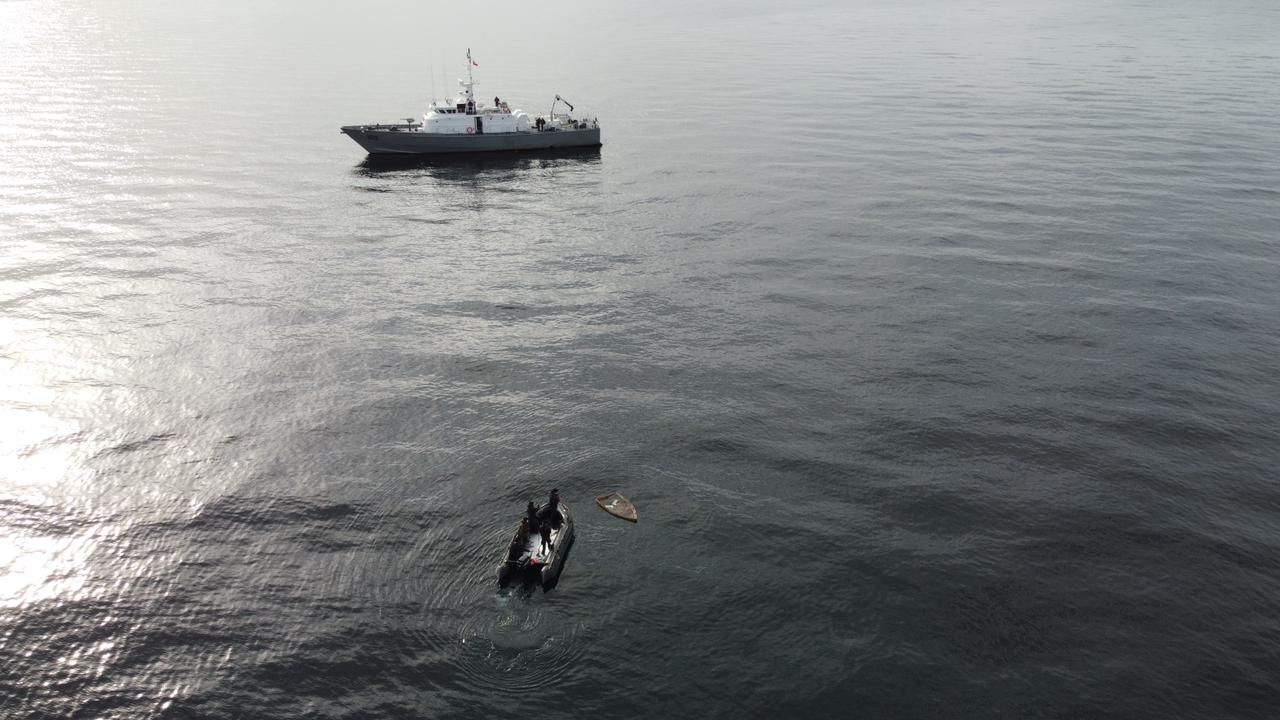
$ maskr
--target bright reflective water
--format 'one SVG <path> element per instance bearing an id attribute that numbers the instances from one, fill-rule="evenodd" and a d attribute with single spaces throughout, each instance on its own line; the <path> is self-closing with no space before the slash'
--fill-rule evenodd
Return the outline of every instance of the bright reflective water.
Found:
<path id="1" fill-rule="evenodd" d="M 543 717 L 1271 717 L 1280 703 L 1280 539 L 1277 240 L 1280 223 L 1280 7 L 1268 2 L 1052 2 L 548 3 L 460 9 L 435 3 L 185 3 L 13 0 L 0 7 L 0 717 L 502 717 L 531 706 Z M 481 92 L 540 113 L 559 92 L 604 128 L 600 152 L 414 164 L 369 163 L 338 126 L 416 115 L 471 46 Z M 492 570 L 522 507 L 555 485 L 578 514 L 578 540 L 558 589 L 529 597 L 494 592 Z M 593 496 L 617 489 L 636 501 L 641 522 L 630 526 L 594 508 Z"/>

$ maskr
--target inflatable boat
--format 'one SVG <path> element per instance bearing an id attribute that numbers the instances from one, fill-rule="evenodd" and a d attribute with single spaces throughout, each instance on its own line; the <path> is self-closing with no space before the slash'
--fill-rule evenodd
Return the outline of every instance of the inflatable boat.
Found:
<path id="1" fill-rule="evenodd" d="M 574 539 L 574 526 L 572 514 L 568 506 L 561 500 L 556 512 L 544 505 L 538 509 L 537 514 L 540 523 L 551 523 L 550 547 L 544 550 L 542 546 L 541 537 L 538 532 L 530 532 L 527 540 L 522 546 L 513 539 L 504 550 L 501 560 L 497 568 L 497 583 L 500 588 L 505 588 L 516 582 L 525 586 L 541 585 L 545 593 L 557 584 Z"/>

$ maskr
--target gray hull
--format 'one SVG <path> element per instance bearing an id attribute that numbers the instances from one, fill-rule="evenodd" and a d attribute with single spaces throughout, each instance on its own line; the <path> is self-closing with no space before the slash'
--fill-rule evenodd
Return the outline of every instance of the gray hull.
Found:
<path id="1" fill-rule="evenodd" d="M 464 153 L 482 153 L 541 150 L 556 148 L 597 147 L 601 145 L 599 127 L 576 129 L 457 135 L 414 132 L 405 127 L 381 126 L 343 126 L 341 132 L 348 135 L 371 155 L 450 155 Z"/>

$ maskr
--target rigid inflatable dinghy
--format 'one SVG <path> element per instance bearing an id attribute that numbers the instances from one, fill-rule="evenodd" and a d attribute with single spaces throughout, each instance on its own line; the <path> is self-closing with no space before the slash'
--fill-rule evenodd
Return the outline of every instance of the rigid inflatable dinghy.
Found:
<path id="1" fill-rule="evenodd" d="M 537 510 L 538 521 L 551 524 L 550 547 L 543 550 L 540 533 L 532 530 L 522 548 L 512 541 L 504 551 L 497 569 L 497 584 L 503 589 L 516 582 L 526 586 L 541 585 L 545 592 L 555 587 L 562 572 L 570 548 L 574 540 L 574 527 L 572 514 L 565 502 L 559 501 L 557 511 L 552 511 L 545 504 Z"/>

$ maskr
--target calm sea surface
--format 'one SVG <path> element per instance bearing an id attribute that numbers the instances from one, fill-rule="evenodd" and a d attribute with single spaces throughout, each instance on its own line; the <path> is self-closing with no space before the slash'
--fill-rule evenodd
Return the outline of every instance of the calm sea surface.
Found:
<path id="1" fill-rule="evenodd" d="M 1280 708 L 1280 9 L 1273 0 L 1138 2 L 1004 0 L 499 3 L 6 0 L 0 3 L 0 718 L 756 718 L 1275 718 Z M 604 128 L 600 152 L 388 166 L 370 163 L 338 126 L 416 116 L 461 73 L 470 46 L 480 95 L 543 113 L 558 92 Z M 559 587 L 547 594 L 497 593 L 492 570 L 523 506 L 555 486 L 578 514 L 578 538 Z M 599 512 L 592 497 L 617 489 L 638 505 L 637 526 Z"/>

